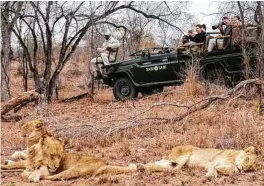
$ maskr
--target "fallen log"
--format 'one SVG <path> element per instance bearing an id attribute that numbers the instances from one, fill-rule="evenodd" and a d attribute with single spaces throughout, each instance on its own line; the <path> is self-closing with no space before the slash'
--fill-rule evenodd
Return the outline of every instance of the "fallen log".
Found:
<path id="1" fill-rule="evenodd" d="M 1 117 L 2 121 L 7 122 L 15 122 L 20 120 L 24 117 L 26 116 L 19 114 L 10 114 L 12 115 L 8 114 L 6 115 L 1 115 Z"/>
<path id="2" fill-rule="evenodd" d="M 18 108 L 19 108 L 20 105 L 22 105 L 24 106 L 29 103 L 35 101 L 39 99 L 40 94 L 34 90 L 26 92 L 25 92 L 20 95 L 19 96 L 12 99 L 3 105 L 1 109 L 1 115 L 4 115 L 13 109 Z"/>

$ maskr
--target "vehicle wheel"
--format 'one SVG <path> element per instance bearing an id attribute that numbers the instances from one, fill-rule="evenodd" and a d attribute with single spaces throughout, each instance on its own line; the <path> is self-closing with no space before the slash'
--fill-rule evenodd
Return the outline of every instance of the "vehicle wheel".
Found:
<path id="1" fill-rule="evenodd" d="M 129 79 L 125 78 L 119 78 L 114 84 L 113 89 L 113 93 L 116 100 L 124 100 L 137 98 L 138 94 L 138 90 Z"/>
<path id="2" fill-rule="evenodd" d="M 230 81 L 222 68 L 213 68 L 211 69 L 207 69 L 205 72 L 205 79 L 206 81 L 217 85 L 229 87 L 233 85 L 231 83 Z"/>

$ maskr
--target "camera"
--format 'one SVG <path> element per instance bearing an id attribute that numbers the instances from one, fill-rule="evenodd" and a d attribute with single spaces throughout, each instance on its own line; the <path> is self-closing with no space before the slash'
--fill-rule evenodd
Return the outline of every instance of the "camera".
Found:
<path id="1" fill-rule="evenodd" d="M 223 26 L 224 24 L 224 22 L 221 22 L 216 25 L 213 25 L 212 28 L 214 30 L 218 28 L 219 26 Z"/>

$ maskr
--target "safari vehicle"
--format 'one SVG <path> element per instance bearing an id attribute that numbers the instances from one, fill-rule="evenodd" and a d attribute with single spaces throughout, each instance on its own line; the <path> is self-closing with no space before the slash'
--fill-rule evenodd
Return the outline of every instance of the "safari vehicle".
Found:
<path id="1" fill-rule="evenodd" d="M 211 53 L 207 53 L 206 50 L 210 36 L 209 35 L 204 43 L 196 44 L 194 45 L 180 46 L 175 50 L 167 48 L 156 48 L 140 50 L 135 53 L 130 55 L 131 59 L 124 61 L 112 64 L 113 71 L 103 78 L 103 83 L 113 87 L 114 97 L 118 100 L 123 100 L 137 98 L 140 91 L 144 95 L 148 95 L 157 92 L 162 92 L 164 86 L 179 85 L 183 84 L 185 77 L 185 71 L 189 64 L 197 57 L 199 60 L 199 66 L 201 67 L 204 78 L 212 82 L 218 81 L 219 82 L 229 86 L 233 83 L 243 79 L 243 57 L 241 53 L 241 49 L 233 46 L 223 49 L 217 49 Z M 252 72 L 254 72 L 254 57 L 250 57 L 250 61 Z"/>

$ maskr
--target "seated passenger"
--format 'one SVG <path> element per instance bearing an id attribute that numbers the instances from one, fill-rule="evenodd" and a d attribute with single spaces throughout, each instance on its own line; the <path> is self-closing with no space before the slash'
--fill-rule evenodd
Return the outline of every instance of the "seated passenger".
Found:
<path id="1" fill-rule="evenodd" d="M 190 40 L 191 41 L 197 43 L 203 43 L 205 41 L 206 37 L 206 33 L 202 30 L 203 26 L 199 24 L 197 25 L 196 26 L 196 30 L 197 34 L 192 33 L 188 33 L 188 37 Z"/>
<path id="2" fill-rule="evenodd" d="M 202 29 L 204 33 L 205 31 L 206 37 L 208 34 L 206 33 L 206 29 L 207 29 L 205 24 L 202 24 Z"/>
<path id="3" fill-rule="evenodd" d="M 223 17 L 222 20 L 223 21 L 223 25 L 226 25 L 225 29 L 223 29 L 222 25 L 217 28 L 219 29 L 222 36 L 227 36 L 231 34 L 232 30 L 232 24 L 231 26 L 230 21 L 228 17 Z M 210 39 L 209 41 L 208 48 L 208 52 L 212 52 L 212 51 L 216 45 L 216 39 Z M 229 39 L 230 38 L 226 38 L 222 39 L 217 39 L 217 44 L 221 45 L 222 46 L 226 45 Z"/>
<path id="4" fill-rule="evenodd" d="M 184 35 L 182 38 L 182 43 L 183 45 L 189 43 L 189 39 L 188 36 Z"/>
<path id="5" fill-rule="evenodd" d="M 242 38 L 241 31 L 242 31 L 241 28 L 241 22 L 239 16 L 235 16 L 232 20 L 232 46 L 238 47 L 240 46 L 241 38 Z"/>
<path id="6" fill-rule="evenodd" d="M 241 20 L 239 16 L 234 16 L 233 20 L 235 21 L 238 26 L 242 25 L 242 24 Z"/>

